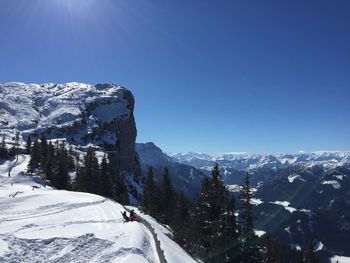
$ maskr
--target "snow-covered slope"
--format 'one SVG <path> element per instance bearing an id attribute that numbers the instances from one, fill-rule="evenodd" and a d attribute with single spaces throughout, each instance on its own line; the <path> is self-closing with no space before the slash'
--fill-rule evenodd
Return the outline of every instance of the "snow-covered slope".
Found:
<path id="1" fill-rule="evenodd" d="M 38 177 L 31 177 L 23 175 L 29 158 L 25 155 L 21 155 L 21 161 L 15 164 L 10 162 L 0 162 L 0 262 L 127 262 L 160 262 L 156 247 L 156 243 L 149 230 L 144 225 L 137 222 L 123 223 L 121 213 L 125 209 L 121 205 L 103 197 L 85 193 L 51 189 Z M 164 253 L 168 262 L 195 262 L 192 258 L 174 242 L 164 234 L 161 240 L 162 250 L 172 250 Z M 12 167 L 12 177 L 7 176 L 8 167 Z M 163 229 L 158 223 L 151 221 L 159 229 Z M 162 242 L 166 242 L 163 249 Z M 170 251 L 177 251 L 176 255 Z"/>

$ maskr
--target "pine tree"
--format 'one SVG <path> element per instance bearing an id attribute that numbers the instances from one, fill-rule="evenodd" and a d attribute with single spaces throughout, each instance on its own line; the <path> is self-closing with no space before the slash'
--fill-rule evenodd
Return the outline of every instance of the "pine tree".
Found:
<path id="1" fill-rule="evenodd" d="M 125 205 L 129 204 L 129 199 L 128 190 L 125 184 L 125 182 L 124 177 L 119 174 L 115 174 L 112 181 L 113 181 L 114 185 L 114 199 L 118 202 Z"/>
<path id="2" fill-rule="evenodd" d="M 185 244 L 191 241 L 194 237 L 191 232 L 192 227 L 191 223 L 190 210 L 190 202 L 186 197 L 182 191 L 181 193 L 177 194 L 174 212 L 171 222 L 172 229 L 174 230 L 174 237 L 177 242 L 181 245 L 187 245 Z"/>
<path id="3" fill-rule="evenodd" d="M 253 193 L 250 187 L 249 174 L 247 173 L 245 178 L 244 183 L 240 191 L 240 197 L 243 203 L 241 210 L 241 216 L 242 224 L 241 231 L 242 253 L 242 262 L 246 263 L 254 262 L 258 262 L 261 260 L 260 257 L 258 245 L 258 241 L 257 237 L 254 232 L 254 223 L 253 210 L 253 206 L 251 202 L 253 195 Z"/>
<path id="4" fill-rule="evenodd" d="M 210 182 L 208 178 L 204 178 L 202 185 L 201 190 L 197 198 L 195 207 L 194 208 L 194 215 L 196 231 L 199 237 L 198 242 L 201 247 L 208 249 L 210 242 L 211 231 L 210 227 L 212 222 L 211 218 L 210 207 L 210 199 L 209 201 L 210 195 L 209 193 L 210 189 Z"/>
<path id="5" fill-rule="evenodd" d="M 88 187 L 87 185 L 87 181 L 86 177 L 85 168 L 77 163 L 76 168 L 75 166 L 76 177 L 75 175 L 75 180 L 74 185 L 75 183 L 75 189 L 79 191 L 86 192 Z"/>
<path id="6" fill-rule="evenodd" d="M 5 137 L 6 136 L 3 136 L 2 141 L 0 145 L 0 158 L 5 159 L 7 159 L 9 156 L 8 150 L 6 146 Z"/>
<path id="7" fill-rule="evenodd" d="M 86 189 L 81 189 L 84 191 L 91 193 L 97 193 L 98 188 L 100 187 L 99 184 L 99 168 L 98 159 L 96 158 L 95 151 L 92 147 L 89 147 L 86 154 L 84 158 L 83 166 L 84 180 L 85 180 L 84 184 L 86 187 Z"/>
<path id="8" fill-rule="evenodd" d="M 18 161 L 19 147 L 20 144 L 19 139 L 20 141 L 19 137 L 19 133 L 20 135 L 19 131 L 16 131 L 15 136 L 15 140 L 14 145 L 10 148 L 9 153 L 9 155 L 12 159 L 12 157 L 16 157 L 16 161 Z"/>
<path id="9" fill-rule="evenodd" d="M 166 166 L 160 185 L 160 201 L 161 219 L 162 223 L 166 224 L 170 223 L 173 216 L 174 211 L 175 199 L 176 195 L 169 175 L 169 171 L 167 167 Z"/>
<path id="10" fill-rule="evenodd" d="M 43 165 L 43 170 L 47 180 L 52 180 L 54 171 L 54 170 L 58 169 L 54 166 L 57 162 L 55 154 L 55 149 L 51 141 L 50 141 L 47 146 L 47 156 L 44 164 Z"/>
<path id="11" fill-rule="evenodd" d="M 195 208 L 195 217 L 197 232 L 200 238 L 199 242 L 200 246 L 206 248 L 206 252 L 204 258 L 206 262 L 224 262 L 233 261 L 236 257 L 238 253 L 238 247 L 239 243 L 238 239 L 236 218 L 234 212 L 234 199 L 230 195 L 221 178 L 218 165 L 215 165 L 212 171 L 212 179 L 210 180 L 206 178 L 203 182 L 201 191 L 198 197 Z"/>
<path id="12" fill-rule="evenodd" d="M 268 231 L 261 239 L 262 239 L 262 243 L 264 247 L 264 251 L 262 263 L 272 263 L 276 262 L 277 258 L 276 258 L 273 244 L 273 240 L 271 235 Z"/>
<path id="13" fill-rule="evenodd" d="M 31 174 L 35 173 L 39 167 L 41 157 L 40 152 L 40 146 L 37 140 L 35 140 L 31 149 L 30 156 L 30 160 L 28 166 L 28 172 Z"/>
<path id="14" fill-rule="evenodd" d="M 160 206 L 159 195 L 159 190 L 154 178 L 153 169 L 151 165 L 148 170 L 148 172 L 145 181 L 142 204 L 145 211 L 151 215 L 151 216 L 156 217 L 159 215 Z"/>
<path id="15" fill-rule="evenodd" d="M 44 170 L 45 165 L 48 151 L 48 146 L 46 138 L 44 134 L 42 134 L 42 136 L 40 140 L 40 166 L 41 170 Z"/>
<path id="16" fill-rule="evenodd" d="M 111 175 L 108 170 L 108 164 L 106 156 L 104 156 L 100 165 L 100 181 L 101 179 L 100 185 L 99 194 L 104 196 L 112 198 L 113 196 L 113 187 Z"/>
<path id="17" fill-rule="evenodd" d="M 31 136 L 29 135 L 26 142 L 26 153 L 29 154 L 30 154 L 31 150 L 32 141 L 31 140 Z"/>
<path id="18" fill-rule="evenodd" d="M 61 144 L 57 146 L 55 151 L 54 166 L 52 177 L 52 185 L 58 189 L 69 189 L 70 187 L 70 180 L 68 166 L 67 157 L 68 159 L 68 154 L 64 143 L 61 143 Z"/>
<path id="19" fill-rule="evenodd" d="M 314 250 L 314 242 L 312 241 L 308 241 L 306 245 L 307 246 L 307 250 L 306 250 L 304 258 L 304 262 L 309 263 L 318 263 L 319 261 L 316 254 Z"/>

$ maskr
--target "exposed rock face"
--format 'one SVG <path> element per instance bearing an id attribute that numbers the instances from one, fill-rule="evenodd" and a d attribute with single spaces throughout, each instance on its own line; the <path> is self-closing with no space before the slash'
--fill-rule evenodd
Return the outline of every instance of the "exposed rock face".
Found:
<path id="1" fill-rule="evenodd" d="M 137 132 L 133 113 L 135 101 L 131 92 L 123 87 L 110 84 L 102 84 L 92 85 L 81 83 L 51 84 L 40 84 L 6 83 L 0 85 L 0 136 L 5 136 L 7 140 L 11 140 L 18 131 L 20 135 L 20 139 L 25 140 L 30 135 L 32 139 L 39 138 L 44 135 L 49 139 L 62 139 L 83 149 L 89 145 L 101 146 L 103 150 L 112 154 L 115 165 L 120 171 L 135 172 L 137 159 L 135 152 L 135 143 Z"/>

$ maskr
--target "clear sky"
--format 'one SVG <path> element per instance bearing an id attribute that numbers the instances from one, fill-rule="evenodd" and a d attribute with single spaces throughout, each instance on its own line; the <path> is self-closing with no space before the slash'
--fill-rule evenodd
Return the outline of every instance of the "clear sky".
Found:
<path id="1" fill-rule="evenodd" d="M 174 1 L 163 0 L 0 0 L 0 82 L 15 81 L 37 83 L 50 82 L 61 83 L 73 81 L 92 83 L 115 83 L 129 88 L 134 94 L 136 101 L 135 117 L 137 122 L 139 142 L 153 141 L 166 152 L 195 151 L 214 153 L 233 151 L 244 151 L 252 153 L 273 153 L 321 150 L 350 150 L 350 1 L 296 0 L 291 1 L 269 0 Z"/>

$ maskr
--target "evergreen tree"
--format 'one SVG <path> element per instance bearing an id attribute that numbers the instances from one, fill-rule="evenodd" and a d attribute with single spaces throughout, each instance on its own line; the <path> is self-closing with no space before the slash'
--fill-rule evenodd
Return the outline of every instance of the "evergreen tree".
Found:
<path id="1" fill-rule="evenodd" d="M 196 229 L 200 239 L 199 244 L 207 250 L 204 257 L 206 262 L 227 262 L 235 260 L 238 253 L 238 240 L 236 218 L 234 212 L 234 199 L 230 195 L 223 183 L 220 174 L 218 165 L 215 165 L 212 171 L 212 176 L 211 180 L 206 178 L 203 182 L 201 191 L 196 202 L 195 211 Z"/>
<path id="2" fill-rule="evenodd" d="M 9 156 L 8 150 L 6 146 L 5 137 L 6 136 L 3 136 L 2 141 L 0 145 L 0 158 L 5 159 L 7 159 Z"/>
<path id="3" fill-rule="evenodd" d="M 84 184 L 86 187 L 86 189 L 81 189 L 84 191 L 92 193 L 96 193 L 100 186 L 99 185 L 99 168 L 98 159 L 96 158 L 95 151 L 92 147 L 89 147 L 86 154 L 84 158 L 83 167 L 83 171 L 86 175 L 84 177 L 86 181 L 85 180 Z"/>
<path id="4" fill-rule="evenodd" d="M 28 172 L 31 174 L 35 173 L 39 167 L 41 157 L 40 152 L 40 146 L 37 140 L 35 140 L 31 149 L 30 156 L 30 160 L 28 166 Z"/>
<path id="5" fill-rule="evenodd" d="M 123 177 L 119 174 L 115 174 L 113 178 L 114 186 L 114 191 L 115 191 L 114 195 L 114 199 L 118 202 L 126 205 L 129 203 L 129 199 L 128 190 L 124 182 L 125 181 Z"/>
<path id="6" fill-rule="evenodd" d="M 51 141 L 50 141 L 47 146 L 47 155 L 44 165 L 43 163 L 43 168 L 42 168 L 46 177 L 46 179 L 51 181 L 53 177 L 54 172 L 57 168 L 55 166 L 57 163 L 54 146 L 53 146 Z"/>
<path id="7" fill-rule="evenodd" d="M 177 194 L 174 212 L 171 222 L 172 229 L 174 230 L 174 237 L 177 242 L 178 243 L 183 246 L 184 246 L 188 245 L 185 243 L 189 243 L 194 239 L 194 235 L 190 232 L 193 228 L 191 223 L 190 210 L 190 202 L 186 197 L 182 191 L 181 193 Z"/>
<path id="8" fill-rule="evenodd" d="M 31 140 L 31 136 L 29 135 L 26 142 L 26 153 L 29 154 L 30 154 L 32 142 Z"/>
<path id="9" fill-rule="evenodd" d="M 87 184 L 87 180 L 85 171 L 84 167 L 80 165 L 79 166 L 78 162 L 75 168 L 76 175 L 75 178 L 75 189 L 79 191 L 86 192 L 88 187 Z"/>
<path id="10" fill-rule="evenodd" d="M 159 195 L 159 190 L 154 178 L 153 170 L 153 166 L 150 166 L 145 180 L 142 204 L 145 211 L 151 215 L 151 216 L 156 217 L 159 215 L 160 206 Z"/>
<path id="11" fill-rule="evenodd" d="M 69 189 L 70 187 L 70 181 L 68 165 L 67 161 L 68 155 L 68 153 L 63 142 L 59 145 L 57 145 L 55 153 L 54 164 L 53 168 L 54 167 L 52 175 L 52 185 L 58 189 Z"/>
<path id="12" fill-rule="evenodd" d="M 44 134 L 42 134 L 40 141 L 40 167 L 43 171 L 44 170 L 47 156 L 48 150 L 48 146 L 46 138 Z"/>
<path id="13" fill-rule="evenodd" d="M 19 131 L 16 131 L 15 136 L 15 140 L 14 145 L 10 148 L 9 153 L 9 155 L 12 159 L 12 157 L 16 157 L 16 161 L 18 161 L 19 147 L 19 143 L 20 145 L 19 140 L 20 140 L 19 137 L 19 133 L 20 135 Z"/>
<path id="14" fill-rule="evenodd" d="M 241 231 L 242 253 L 242 262 L 246 263 L 255 262 L 260 262 L 260 257 L 258 245 L 258 241 L 257 237 L 254 232 L 254 223 L 253 210 L 253 206 L 251 202 L 253 195 L 253 193 L 250 187 L 249 174 L 247 173 L 245 178 L 244 183 L 240 191 L 240 197 L 243 203 L 241 210 L 241 218 L 242 224 Z"/>
<path id="15" fill-rule="evenodd" d="M 113 196 L 113 186 L 112 182 L 111 173 L 109 172 L 107 159 L 106 156 L 104 156 L 100 165 L 100 181 L 101 179 L 100 185 L 99 194 L 104 196 L 112 198 Z"/>
<path id="16" fill-rule="evenodd" d="M 308 241 L 307 244 L 307 246 L 304 258 L 304 262 L 309 263 L 318 263 L 319 261 L 315 252 L 314 247 L 314 242 L 312 241 Z"/>
<path id="17" fill-rule="evenodd" d="M 197 198 L 196 204 L 194 208 L 194 215 L 196 231 L 199 237 L 198 242 L 201 247 L 208 249 L 210 242 L 211 231 L 210 228 L 212 223 L 210 209 L 210 199 L 209 201 L 210 195 L 209 193 L 210 189 L 210 182 L 208 178 L 204 178 L 202 185 L 201 190 Z"/>
<path id="18" fill-rule="evenodd" d="M 165 168 L 161 183 L 160 184 L 160 201 L 161 219 L 162 223 L 166 224 L 170 223 L 173 216 L 174 211 L 175 199 L 176 195 L 169 175 L 169 171 L 168 168 Z"/>

